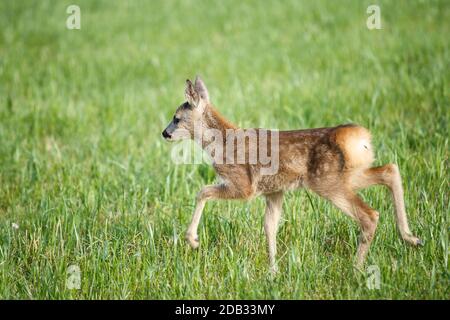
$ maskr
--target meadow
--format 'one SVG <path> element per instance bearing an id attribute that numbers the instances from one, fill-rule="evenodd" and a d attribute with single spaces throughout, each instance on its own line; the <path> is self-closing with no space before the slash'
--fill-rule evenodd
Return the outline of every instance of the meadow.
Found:
<path id="1" fill-rule="evenodd" d="M 382 30 L 368 30 L 366 8 L 374 1 L 256 1 L 170 1 L 25 1 L 0 1 L 0 299 L 448 299 L 449 183 L 450 4 L 447 0 L 413 1 L 375 1 L 381 8 Z M 194 252 L 183 239 L 192 214 L 196 194 L 202 186 L 215 180 L 214 171 L 207 165 L 176 165 L 169 158 L 173 145 L 162 140 L 161 133 L 184 98 L 184 81 L 199 73 L 209 87 L 212 101 L 223 115 L 239 126 L 290 129 L 331 126 L 352 122 L 368 127 L 373 135 L 378 165 L 395 161 L 401 170 L 410 227 L 426 244 L 418 249 L 405 245 L 396 233 L 393 204 L 388 191 L 382 187 L 369 188 L 360 195 L 380 213 L 380 223 L 366 263 L 380 270 L 380 287 L 367 287 L 368 273 L 355 271 L 352 265 L 359 229 L 351 220 L 326 201 L 305 190 L 288 193 L 278 236 L 279 275 L 270 277 L 263 226 L 264 199 L 258 198 L 250 202 L 208 202 L 199 229 L 201 247 Z M 81 30 L 66 29 L 66 7 L 76 3 L 81 8 Z M 81 272 L 79 289 L 68 287 L 69 267 L 76 266 Z"/>

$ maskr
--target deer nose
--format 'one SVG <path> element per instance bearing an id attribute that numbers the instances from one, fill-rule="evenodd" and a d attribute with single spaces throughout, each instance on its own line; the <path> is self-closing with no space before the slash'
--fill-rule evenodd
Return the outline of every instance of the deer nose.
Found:
<path id="1" fill-rule="evenodd" d="M 171 136 L 165 129 L 162 133 L 162 136 L 167 139 L 171 137 Z"/>

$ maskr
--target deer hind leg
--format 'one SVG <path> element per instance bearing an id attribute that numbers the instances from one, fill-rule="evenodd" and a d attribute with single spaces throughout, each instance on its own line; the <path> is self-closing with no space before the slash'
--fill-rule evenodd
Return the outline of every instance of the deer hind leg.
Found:
<path id="1" fill-rule="evenodd" d="M 360 226 L 361 230 L 357 252 L 355 265 L 359 268 L 361 268 L 365 260 L 374 236 L 377 225 L 379 216 L 378 212 L 371 208 L 365 203 L 361 199 L 356 193 L 350 192 L 344 192 L 336 193 L 331 196 L 327 197 L 332 203 L 346 214 L 353 218 Z"/>
<path id="2" fill-rule="evenodd" d="M 397 165 L 393 164 L 388 164 L 383 166 L 370 168 L 363 171 L 363 172 L 352 177 L 352 182 L 354 189 L 362 189 L 374 185 L 380 184 L 388 187 L 392 195 L 394 203 L 396 216 L 396 221 L 397 227 L 402 238 L 407 242 L 413 245 L 423 245 L 422 241 L 411 233 L 409 227 L 405 208 L 403 191 L 400 173 Z"/>
<path id="3" fill-rule="evenodd" d="M 279 222 L 281 215 L 282 210 L 283 194 L 282 192 L 278 192 L 270 195 L 266 195 L 266 208 L 265 215 L 264 228 L 267 240 L 268 250 L 269 256 L 270 270 L 273 274 L 277 272 L 276 256 L 276 236 Z"/>

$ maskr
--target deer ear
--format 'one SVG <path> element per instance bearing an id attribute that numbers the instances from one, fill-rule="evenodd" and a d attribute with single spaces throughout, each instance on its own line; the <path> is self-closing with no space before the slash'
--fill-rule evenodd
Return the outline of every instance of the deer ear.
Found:
<path id="1" fill-rule="evenodd" d="M 199 103 L 200 99 L 200 98 L 194 87 L 193 83 L 188 79 L 186 81 L 185 97 L 188 103 L 193 107 L 197 107 Z"/>
<path id="2" fill-rule="evenodd" d="M 195 82 L 195 89 L 196 91 L 199 95 L 202 100 L 204 100 L 205 103 L 209 103 L 209 93 L 206 87 L 206 86 L 202 80 L 199 76 L 197 76 Z"/>

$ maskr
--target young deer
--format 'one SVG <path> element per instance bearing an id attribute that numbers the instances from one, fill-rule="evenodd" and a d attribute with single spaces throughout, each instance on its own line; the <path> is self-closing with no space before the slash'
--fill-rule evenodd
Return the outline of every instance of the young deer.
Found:
<path id="1" fill-rule="evenodd" d="M 361 126 L 350 124 L 335 127 L 288 131 L 269 131 L 262 129 L 252 129 L 259 144 L 251 143 L 250 135 L 245 135 L 242 145 L 228 144 L 237 137 L 235 132 L 241 130 L 222 117 L 211 104 L 208 91 L 202 80 L 197 77 L 195 85 L 187 79 L 185 95 L 187 101 L 178 107 L 172 120 L 162 134 L 165 139 L 171 141 L 189 138 L 198 142 L 213 158 L 213 166 L 221 182 L 217 184 L 203 187 L 198 194 L 192 221 L 186 233 L 186 239 L 193 248 L 197 248 L 199 244 L 197 229 L 206 201 L 214 199 L 240 199 L 247 200 L 262 194 L 266 200 L 265 220 L 264 227 L 267 239 L 270 266 L 272 271 L 276 272 L 276 233 L 281 214 L 284 191 L 304 187 L 313 191 L 328 200 L 358 223 L 361 229 L 356 259 L 356 267 L 362 267 L 377 226 L 379 213 L 367 205 L 357 194 L 357 190 L 380 184 L 388 187 L 392 194 L 395 206 L 396 220 L 400 235 L 405 241 L 415 246 L 423 244 L 421 240 L 413 235 L 409 229 L 405 208 L 400 174 L 397 165 L 389 164 L 378 167 L 370 167 L 374 159 L 370 132 Z M 263 174 L 264 165 L 260 162 L 250 162 L 251 153 L 266 145 L 262 141 L 262 134 L 268 132 L 272 135 L 265 141 L 277 143 L 271 149 L 271 154 L 277 161 L 277 171 Z M 245 149 L 244 161 L 235 161 L 235 154 L 239 152 Z M 225 162 L 223 153 L 219 153 L 219 149 L 228 150 Z M 212 129 L 216 134 L 213 140 L 210 133 Z M 230 162 L 229 154 L 230 150 L 232 154 Z"/>

